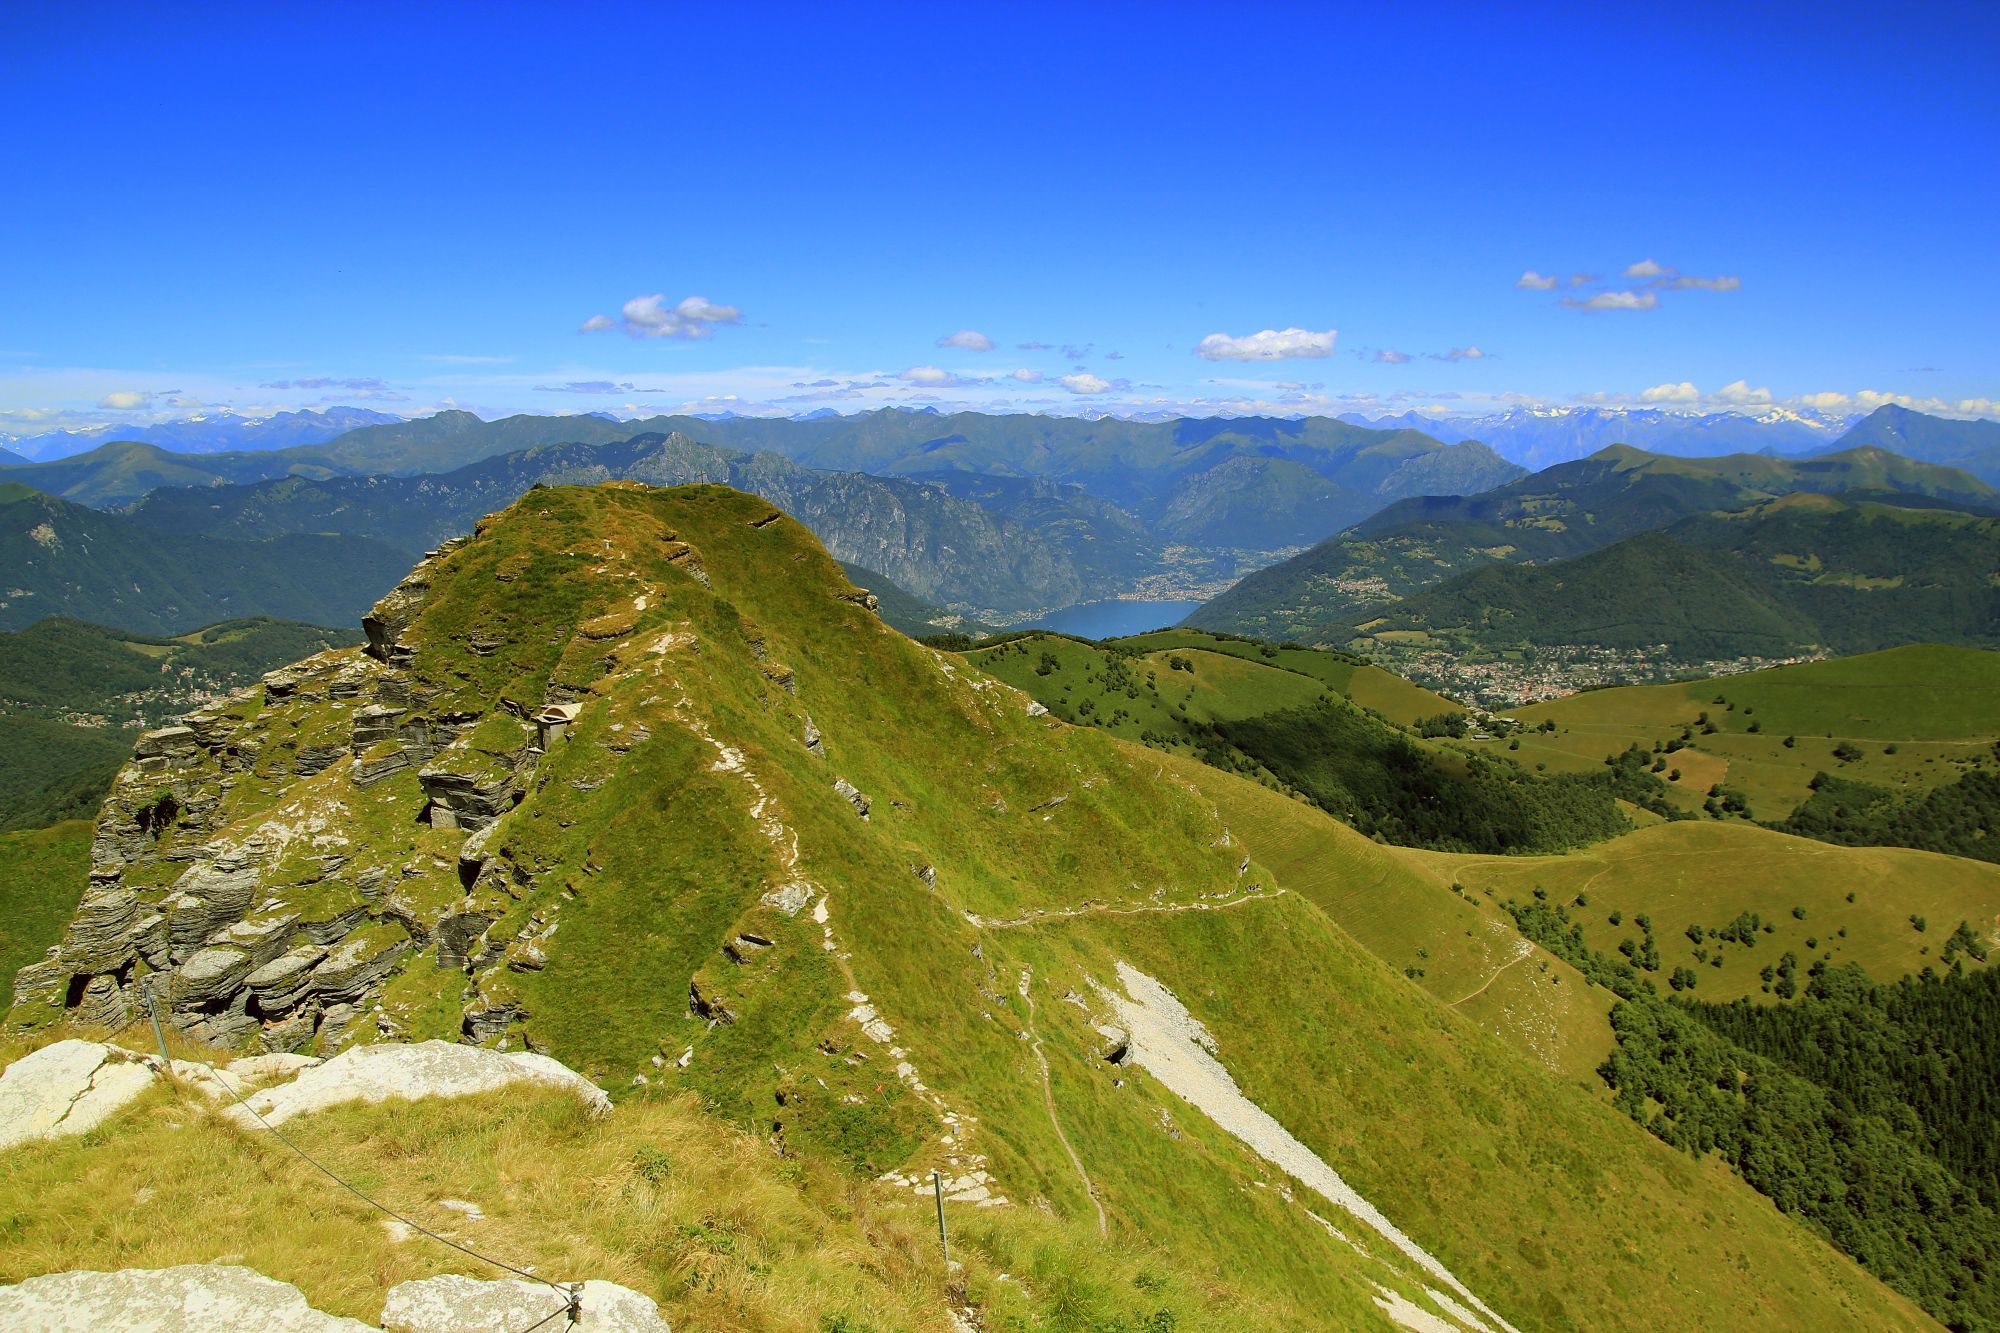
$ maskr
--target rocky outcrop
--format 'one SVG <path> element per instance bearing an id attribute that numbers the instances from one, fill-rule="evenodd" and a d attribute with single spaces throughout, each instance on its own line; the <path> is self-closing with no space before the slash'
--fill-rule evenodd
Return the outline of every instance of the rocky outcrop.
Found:
<path id="1" fill-rule="evenodd" d="M 247 1100 L 266 1121 L 275 1125 L 302 1114 L 353 1101 L 376 1103 L 392 1098 L 456 1097 L 492 1091 L 514 1084 L 530 1084 L 561 1089 L 579 1097 L 595 1115 L 609 1111 L 611 1102 L 601 1089 L 551 1058 L 528 1052 L 501 1052 L 434 1040 L 416 1044 L 390 1043 L 355 1047 L 304 1071 L 292 1082 L 253 1093 Z M 251 1128 L 257 1121 L 239 1106 L 225 1112 Z"/>
<path id="2" fill-rule="evenodd" d="M 510 757 L 468 754 L 449 749 L 439 754 L 435 763 L 417 774 L 429 801 L 432 826 L 475 831 L 486 827 L 521 801 L 525 787 L 515 763 Z"/>
<path id="3" fill-rule="evenodd" d="M 0 1327 L 21 1330 L 122 1330 L 126 1331 L 213 1330 L 257 1330 L 261 1333 L 366 1333 L 367 1324 L 314 1310 L 297 1288 L 241 1266 L 185 1265 L 166 1269 L 130 1269 L 107 1272 L 66 1272 L 30 1278 L 10 1287 L 0 1287 Z"/>
<path id="4" fill-rule="evenodd" d="M 586 1333 L 670 1333 L 670 1326 L 652 1299 L 621 1285 L 595 1280 L 577 1284 L 578 1317 L 572 1322 L 562 1316 L 572 1297 L 567 1285 L 512 1279 L 482 1280 L 459 1274 L 403 1282 L 389 1290 L 382 1317 L 383 1328 L 394 1333 L 512 1333 L 540 1325 L 573 1329 Z"/>
<path id="5" fill-rule="evenodd" d="M 386 665 L 405 666 L 414 661 L 415 649 L 403 641 L 403 636 L 415 621 L 430 590 L 430 580 L 438 560 L 461 543 L 449 542 L 427 554 L 398 585 L 380 600 L 362 620 L 362 629 L 368 640 L 365 650 L 369 656 Z"/>

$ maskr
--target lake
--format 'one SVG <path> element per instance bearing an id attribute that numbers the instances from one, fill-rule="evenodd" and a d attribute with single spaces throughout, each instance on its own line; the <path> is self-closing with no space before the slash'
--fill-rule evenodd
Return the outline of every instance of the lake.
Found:
<path id="1" fill-rule="evenodd" d="M 1094 639 L 1125 636 L 1173 626 L 1204 603 L 1197 600 L 1172 600 L 1152 601 L 1110 600 L 1078 604 L 1058 609 L 1020 627 L 1053 630 Z"/>

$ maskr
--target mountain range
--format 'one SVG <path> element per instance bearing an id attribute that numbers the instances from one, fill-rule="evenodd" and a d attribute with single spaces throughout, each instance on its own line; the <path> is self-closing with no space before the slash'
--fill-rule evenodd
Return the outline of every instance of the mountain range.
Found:
<path id="1" fill-rule="evenodd" d="M 1370 616 L 1355 643 L 1415 633 L 1487 649 L 1581 645 L 1630 650 L 1664 645 L 1680 659 L 1772 658 L 1817 650 L 1846 655 L 1919 642 L 2000 648 L 2000 518 L 1801 493 L 1727 513 L 1694 515 L 1657 531 L 1645 531 L 1583 556 L 1542 565 L 1494 564 L 1418 591 Z"/>
<path id="2" fill-rule="evenodd" d="M 373 538 L 294 533 L 250 540 L 156 531 L 134 523 L 129 517 L 78 506 L 17 483 L 0 484 L 0 563 L 7 584 L 0 592 L 0 629 L 18 630 L 51 616 L 83 619 L 145 634 L 175 635 L 205 624 L 246 616 L 271 616 L 319 624 L 350 624 L 410 563 L 405 552 Z"/>
<path id="3" fill-rule="evenodd" d="M 1562 463 L 1479 495 L 1414 497 L 1390 505 L 1363 522 L 1295 557 L 1251 574 L 1187 618 L 1189 625 L 1271 637 L 1343 643 L 1351 627 L 1424 588 L 1484 565 L 1544 563 L 1581 555 L 1699 514 L 1732 510 L 1798 492 L 1933 501 L 1980 512 L 2000 512 L 2000 491 L 1958 469 L 1918 462 L 1870 446 L 1805 460 L 1749 455 L 1684 460 L 1613 445 L 1585 459 Z"/>
<path id="4" fill-rule="evenodd" d="M 1340 419 L 1377 428 L 1414 429 L 1448 441 L 1480 440 L 1508 460 L 1535 470 L 1582 457 L 1619 443 L 1672 456 L 1701 456 L 1748 452 L 1805 454 L 1831 448 L 1858 418 L 1783 407 L 1703 412 L 1647 407 L 1537 406 L 1486 414 L 1440 414 L 1413 412 L 1380 415 L 1344 414 Z"/>
<path id="5" fill-rule="evenodd" d="M 106 424 L 19 435 L 0 434 L 0 442 L 12 445 L 15 456 L 28 461 L 44 461 L 66 457 L 114 440 L 153 444 L 174 452 L 199 454 L 243 450 L 271 450 L 325 442 L 359 427 L 402 420 L 395 415 L 353 406 L 332 406 L 327 408 L 280 412 L 263 417 L 241 414 L 225 409 L 164 422 L 129 425 Z"/>

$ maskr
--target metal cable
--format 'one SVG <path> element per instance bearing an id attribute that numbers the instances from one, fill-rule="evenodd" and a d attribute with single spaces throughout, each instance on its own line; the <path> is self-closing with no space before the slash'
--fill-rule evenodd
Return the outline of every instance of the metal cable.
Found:
<path id="1" fill-rule="evenodd" d="M 567 1315 L 570 1326 L 577 1322 L 581 1312 L 581 1285 L 564 1286 L 526 1270 L 484 1254 L 437 1233 L 379 1202 L 314 1158 L 269 1121 L 246 1100 L 233 1082 L 223 1076 L 213 1063 L 196 1051 L 197 1060 L 209 1070 L 212 1077 L 265 1129 L 304 1161 L 365 1203 L 422 1235 L 487 1264 L 548 1287 L 564 1299 L 564 1306 L 520 1333 L 533 1333 L 559 1315 Z M 149 1010 L 154 1002 L 150 987 L 141 987 Z"/>

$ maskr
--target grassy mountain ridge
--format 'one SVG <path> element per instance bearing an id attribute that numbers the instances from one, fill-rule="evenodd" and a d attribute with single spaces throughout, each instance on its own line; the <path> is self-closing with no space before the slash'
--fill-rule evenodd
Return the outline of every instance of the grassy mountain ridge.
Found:
<path id="1" fill-rule="evenodd" d="M 1903 459 L 1878 449 L 1858 448 L 1817 459 L 1795 460 L 1752 455 L 1686 459 L 1614 446 L 1477 495 L 1417 497 L 1397 502 L 1305 553 L 1250 576 L 1187 618 L 1194 626 L 1322 642 L 1340 642 L 1343 627 L 1458 574 L 1490 564 L 1544 563 L 1589 553 L 1626 538 L 1707 512 L 1733 510 L 1788 494 L 1842 492 L 1921 496 L 1978 509 L 2000 509 L 2000 492 L 1961 471 Z"/>
<path id="2" fill-rule="evenodd" d="M 1594 1094 L 1559 1081 L 1368 954 L 1266 868 L 1168 757 L 1031 714 L 1017 691 L 886 630 L 806 531 L 758 499 L 718 487 L 539 490 L 417 570 L 370 618 L 370 653 L 336 650 L 200 718 L 163 769 L 128 771 L 97 824 L 94 872 L 173 918 L 161 944 L 181 1030 L 215 1040 L 333 1045 L 393 1033 L 527 1040 L 612 1086 L 626 1110 L 697 1093 L 716 1115 L 821 1169 L 848 1171 L 875 1206 L 929 1206 L 883 1173 L 973 1175 L 1009 1205 L 947 1204 L 982 1276 L 1022 1217 L 1047 1209 L 1073 1230 L 1146 1246 L 1192 1290 L 1235 1290 L 1234 1273 L 1259 1275 L 1250 1299 L 1225 1303 L 1238 1326 L 1383 1326 L 1379 1299 L 1392 1292 L 1428 1311 L 1443 1279 L 1368 1232 L 1364 1219 L 1302 1194 L 1207 1112 L 1139 1065 L 1107 1066 L 1105 994 L 1133 969 L 1159 980 L 1206 1026 L 1232 1081 L 1514 1327 L 1653 1326 L 1666 1307 L 1693 1321 L 1920 1323 L 1911 1308 L 1725 1176 L 1645 1138 Z M 310 998 L 263 1014 L 202 990 L 190 961 L 212 927 L 282 949 L 308 924 L 329 940 Z M 148 960 L 102 937 L 94 909 L 73 948 L 17 985 L 16 1023 L 47 1025 L 79 995 L 114 1006 Z M 555 698 L 579 706 L 572 729 L 542 749 L 519 716 Z M 782 1254 L 739 1280 L 755 1295 L 796 1271 Z M 1066 1279 L 1060 1264 L 1023 1277 L 1051 1311 Z M 699 1297 L 640 1270 L 678 1314 Z"/>

